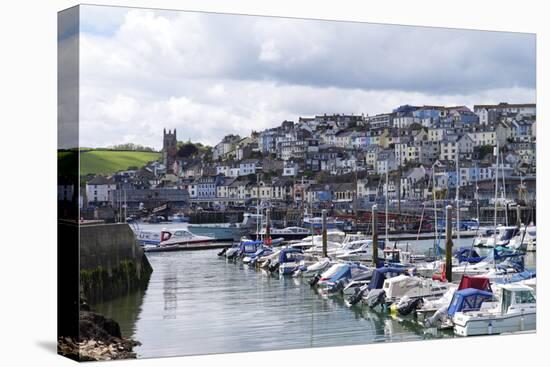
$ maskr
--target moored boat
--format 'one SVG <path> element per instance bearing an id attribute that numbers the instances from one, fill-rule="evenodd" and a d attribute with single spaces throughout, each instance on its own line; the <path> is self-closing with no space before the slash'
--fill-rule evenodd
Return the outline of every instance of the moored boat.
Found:
<path id="1" fill-rule="evenodd" d="M 534 330 L 536 326 L 536 297 L 533 289 L 526 285 L 511 283 L 511 284 L 496 285 L 497 302 L 491 302 L 483 303 L 479 310 L 471 311 L 464 310 L 455 313 L 452 319 L 454 326 L 455 335 L 464 336 L 496 334 L 525 331 Z M 451 303 L 450 310 L 453 305 Z"/>
<path id="2" fill-rule="evenodd" d="M 144 251 L 149 252 L 153 252 L 174 251 L 188 249 L 214 242 L 212 237 L 196 235 L 185 229 L 181 229 L 169 230 L 164 228 L 160 233 L 158 243 L 153 245 L 149 244 L 145 245 Z"/>

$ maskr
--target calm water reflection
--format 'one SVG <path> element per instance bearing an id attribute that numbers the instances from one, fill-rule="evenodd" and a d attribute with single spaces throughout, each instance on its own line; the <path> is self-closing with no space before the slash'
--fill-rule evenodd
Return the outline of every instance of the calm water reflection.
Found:
<path id="1" fill-rule="evenodd" d="M 135 349 L 139 357 L 152 357 L 199 354 L 345 345 L 448 337 L 452 337 L 452 333 L 430 332 L 420 327 L 410 318 L 401 320 L 357 306 L 350 309 L 346 307 L 341 297 L 323 298 L 308 286 L 307 282 L 291 278 L 280 278 L 238 263 L 229 262 L 216 256 L 217 250 L 163 253 L 150 253 L 148 257 L 154 270 L 148 288 L 143 294 L 139 293 L 94 306 L 100 312 L 119 321 L 124 335 L 138 340 L 143 344 Z M 419 248 L 430 247 L 433 240 L 418 244 Z"/>

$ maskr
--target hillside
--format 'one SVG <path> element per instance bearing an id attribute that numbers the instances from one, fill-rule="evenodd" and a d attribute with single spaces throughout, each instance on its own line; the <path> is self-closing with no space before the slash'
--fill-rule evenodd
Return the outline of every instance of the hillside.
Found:
<path id="1" fill-rule="evenodd" d="M 90 174 L 89 173 L 106 175 L 114 173 L 121 170 L 125 170 L 131 167 L 141 167 L 151 161 L 158 160 L 160 157 L 160 153 L 156 152 L 132 151 L 121 151 L 99 150 L 91 150 L 87 151 L 82 151 L 80 155 L 80 175 Z"/>

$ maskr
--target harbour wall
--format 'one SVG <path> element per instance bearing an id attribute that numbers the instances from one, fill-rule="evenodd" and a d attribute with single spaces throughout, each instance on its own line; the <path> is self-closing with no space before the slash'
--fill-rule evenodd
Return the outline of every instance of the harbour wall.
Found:
<path id="1" fill-rule="evenodd" d="M 93 224 L 80 226 L 80 290 L 83 296 L 91 303 L 109 300 L 119 296 L 127 294 L 137 289 L 146 289 L 152 270 L 152 268 L 145 255 L 142 248 L 137 244 L 134 234 L 128 224 L 122 223 L 114 224 Z"/>

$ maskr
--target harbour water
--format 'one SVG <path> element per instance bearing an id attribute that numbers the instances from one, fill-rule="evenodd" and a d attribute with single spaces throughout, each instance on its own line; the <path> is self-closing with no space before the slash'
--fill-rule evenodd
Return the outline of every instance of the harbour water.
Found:
<path id="1" fill-rule="evenodd" d="M 123 335 L 140 341 L 142 345 L 135 348 L 138 358 L 235 352 L 346 345 L 453 337 L 453 333 L 425 329 L 417 324 L 412 316 L 393 318 L 386 313 L 373 311 L 364 306 L 358 305 L 348 308 L 340 296 L 327 298 L 320 295 L 303 280 L 269 274 L 238 262 L 229 261 L 216 255 L 219 250 L 202 250 L 162 253 L 148 253 L 148 258 L 154 270 L 147 290 L 100 304 L 92 305 L 97 311 L 119 322 Z M 414 242 L 414 250 L 421 251 L 433 246 L 432 240 Z M 454 246 L 466 246 L 471 244 L 472 239 L 463 239 Z M 527 258 L 527 264 L 534 264 L 534 254 Z"/>

